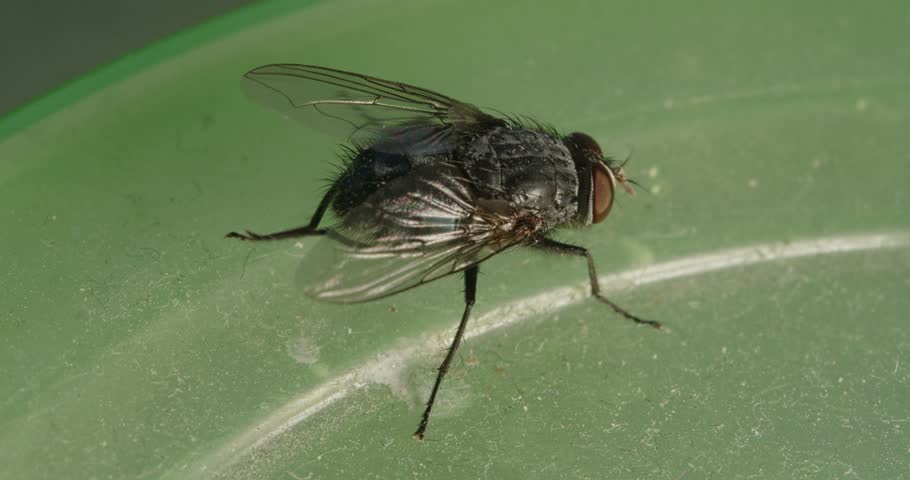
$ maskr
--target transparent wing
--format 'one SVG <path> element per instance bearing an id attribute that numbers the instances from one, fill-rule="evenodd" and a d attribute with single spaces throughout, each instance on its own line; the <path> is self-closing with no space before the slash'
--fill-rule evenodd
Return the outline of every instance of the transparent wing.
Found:
<path id="1" fill-rule="evenodd" d="M 481 111 L 476 107 L 433 91 L 403 83 L 385 80 L 365 75 L 318 66 L 291 64 L 273 64 L 256 68 L 244 75 L 244 90 L 253 100 L 326 133 L 343 135 L 350 138 L 373 134 L 387 127 L 418 124 L 428 124 L 455 128 L 491 124 L 503 121 Z"/>
<path id="2" fill-rule="evenodd" d="M 457 176 L 454 171 L 438 173 L 450 167 L 437 165 L 419 168 L 410 176 L 392 182 L 382 194 L 382 202 L 367 201 L 350 212 L 340 226 L 320 241 L 300 267 L 297 280 L 307 294 L 320 300 L 337 303 L 361 302 L 389 296 L 459 271 L 484 260 L 497 253 L 528 240 L 530 231 L 515 227 L 524 218 L 533 217 L 533 212 L 518 211 L 505 202 L 477 200 L 466 180 Z"/>

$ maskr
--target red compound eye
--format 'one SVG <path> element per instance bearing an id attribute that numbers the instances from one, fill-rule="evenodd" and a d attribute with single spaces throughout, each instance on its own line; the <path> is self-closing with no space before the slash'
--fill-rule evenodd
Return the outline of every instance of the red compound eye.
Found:
<path id="1" fill-rule="evenodd" d="M 592 189 L 593 199 L 592 203 L 593 215 L 593 223 L 598 223 L 604 220 L 608 215 L 612 207 L 614 195 L 614 177 L 607 167 L 601 163 L 595 163 L 592 168 Z"/>

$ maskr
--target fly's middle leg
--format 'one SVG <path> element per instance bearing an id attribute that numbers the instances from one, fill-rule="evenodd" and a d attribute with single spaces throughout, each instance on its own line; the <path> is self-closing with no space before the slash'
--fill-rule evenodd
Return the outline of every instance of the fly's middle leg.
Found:
<path id="1" fill-rule="evenodd" d="M 461 321 L 444 360 L 438 369 L 438 373 L 424 412 L 417 429 L 412 436 L 422 441 L 427 426 L 432 408 L 442 381 L 447 372 L 449 367 L 462 340 L 475 299 L 478 273 L 479 267 L 476 265 L 466 268 L 464 272 L 465 290 L 465 307 Z"/>

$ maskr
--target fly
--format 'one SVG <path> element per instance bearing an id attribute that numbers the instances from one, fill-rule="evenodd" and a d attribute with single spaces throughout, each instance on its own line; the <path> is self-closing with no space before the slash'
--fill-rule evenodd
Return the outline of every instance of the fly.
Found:
<path id="1" fill-rule="evenodd" d="M 414 437 L 423 439 L 440 385 L 463 338 L 476 295 L 479 266 L 487 258 L 516 246 L 586 258 L 592 296 L 628 320 L 660 329 L 661 323 L 637 317 L 601 294 L 592 254 L 587 248 L 557 241 L 548 236 L 558 227 L 590 225 L 604 221 L 612 209 L 616 185 L 633 194 L 621 165 L 605 154 L 593 137 L 579 132 L 563 135 L 541 124 L 483 112 L 475 106 L 420 87 L 325 67 L 291 64 L 262 65 L 244 75 L 244 84 L 252 98 L 318 130 L 341 135 L 350 142 L 342 172 L 333 180 L 307 225 L 268 234 L 230 232 L 227 236 L 253 242 L 313 236 L 323 236 L 311 258 L 332 259 L 325 269 L 301 267 L 300 278 L 306 293 L 317 300 L 339 303 L 356 303 L 387 297 L 458 272 L 463 272 L 465 307 L 456 333 L 441 364 Z M 331 227 L 321 227 L 322 218 L 329 209 L 339 221 Z"/>

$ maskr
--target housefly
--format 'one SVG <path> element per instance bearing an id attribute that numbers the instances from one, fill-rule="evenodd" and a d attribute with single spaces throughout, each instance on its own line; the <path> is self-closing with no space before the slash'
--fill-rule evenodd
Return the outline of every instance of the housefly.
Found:
<path id="1" fill-rule="evenodd" d="M 463 272 L 465 308 L 453 340 L 441 365 L 414 436 L 422 440 L 440 385 L 462 340 L 475 299 L 481 262 L 510 248 L 522 246 L 564 255 L 586 258 L 592 296 L 626 319 L 660 329 L 660 323 L 637 317 L 604 296 L 600 290 L 593 257 L 587 248 L 550 239 L 550 234 L 558 227 L 591 225 L 605 220 L 613 207 L 616 185 L 633 194 L 621 165 L 603 153 L 597 142 L 585 133 L 560 134 L 540 123 L 487 113 L 472 105 L 424 88 L 325 67 L 291 64 L 272 64 L 246 72 L 243 83 L 252 98 L 318 130 L 337 134 L 349 141 L 344 167 L 325 193 L 307 225 L 268 234 L 230 232 L 226 237 L 252 241 L 266 241 L 312 236 L 326 237 L 313 248 L 325 250 L 309 257 L 331 261 L 323 270 L 303 264 L 299 277 L 306 293 L 319 300 L 340 303 L 364 302 L 390 296 L 458 272 Z M 320 222 L 329 209 L 339 221 L 332 227 L 323 227 Z"/>

